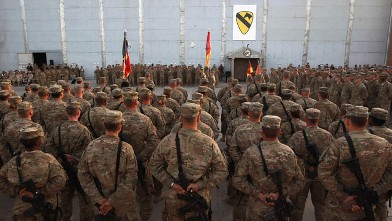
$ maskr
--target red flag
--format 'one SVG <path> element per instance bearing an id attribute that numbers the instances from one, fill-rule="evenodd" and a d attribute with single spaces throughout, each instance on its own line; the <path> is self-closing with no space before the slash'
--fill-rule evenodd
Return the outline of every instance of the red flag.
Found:
<path id="1" fill-rule="evenodd" d="M 263 74 L 262 73 L 262 69 L 260 63 L 260 61 L 257 66 L 256 73 L 254 74 L 259 75 Z"/>
<path id="2" fill-rule="evenodd" d="M 247 76 L 252 75 L 250 74 L 254 71 L 253 70 L 252 66 L 249 60 L 249 63 L 247 71 Z"/>
<path id="3" fill-rule="evenodd" d="M 208 31 L 206 43 L 206 57 L 205 66 L 209 68 L 210 66 L 210 62 L 211 50 L 210 35 L 210 31 Z"/>
<path id="4" fill-rule="evenodd" d="M 130 59 L 128 51 L 128 42 L 126 34 L 127 33 L 125 29 L 124 34 L 124 36 L 122 52 L 123 59 L 122 60 L 122 67 L 125 77 L 127 78 L 132 71 L 131 66 Z"/>

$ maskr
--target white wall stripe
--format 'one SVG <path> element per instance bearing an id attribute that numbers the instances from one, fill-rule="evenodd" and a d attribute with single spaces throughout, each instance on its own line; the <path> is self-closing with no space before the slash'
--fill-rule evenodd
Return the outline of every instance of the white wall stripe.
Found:
<path id="1" fill-rule="evenodd" d="M 226 10 L 227 12 L 226 7 L 227 3 L 225 2 L 228 0 L 222 0 L 222 21 L 221 38 L 221 64 L 224 64 L 225 60 L 226 46 L 226 17 L 227 19 Z"/>
<path id="2" fill-rule="evenodd" d="M 65 23 L 64 5 L 64 0 L 60 0 L 59 3 L 59 10 L 60 22 L 61 40 L 61 44 L 63 60 L 63 63 L 67 63 L 67 49 L 66 40 Z"/>
<path id="3" fill-rule="evenodd" d="M 307 0 L 306 7 L 306 19 L 305 28 L 304 39 L 303 50 L 302 61 L 302 65 L 304 65 L 307 63 L 308 57 L 309 38 L 310 34 L 310 28 L 311 16 L 312 0 Z"/>
<path id="4" fill-rule="evenodd" d="M 267 34 L 268 26 L 267 28 L 268 22 L 268 1 L 270 0 L 264 0 L 263 3 L 263 19 L 262 36 L 261 49 L 263 56 L 264 54 L 265 60 L 264 67 L 262 68 L 267 68 L 267 63 L 266 59 L 267 55 L 266 49 L 267 51 Z"/>
<path id="5" fill-rule="evenodd" d="M 349 3 L 349 18 L 348 22 L 346 38 L 345 45 L 345 50 L 344 65 L 349 65 L 349 63 L 351 47 L 352 34 L 354 17 L 355 5 L 355 0 L 350 0 Z"/>
<path id="6" fill-rule="evenodd" d="M 180 13 L 180 33 L 179 50 L 179 62 L 181 65 L 185 64 L 185 0 L 180 0 L 180 9 L 179 7 Z"/>
<path id="7" fill-rule="evenodd" d="M 389 24 L 388 31 L 387 35 L 388 34 L 386 47 L 386 51 L 385 55 L 384 64 L 387 65 L 388 59 L 389 49 L 390 45 L 390 41 L 392 25 L 392 0 L 391 2 L 390 9 L 390 13 Z"/>
<path id="8" fill-rule="evenodd" d="M 106 67 L 106 56 L 105 39 L 104 21 L 104 13 L 103 0 L 99 0 L 99 10 L 100 28 L 100 39 L 101 47 L 102 65 L 104 67 Z"/>
<path id="9" fill-rule="evenodd" d="M 139 0 L 139 36 L 139 63 L 144 64 L 144 7 L 143 0 Z"/>
<path id="10" fill-rule="evenodd" d="M 20 9 L 22 24 L 24 39 L 24 43 L 25 53 L 29 52 L 28 36 L 27 33 L 26 19 L 25 10 L 25 5 L 24 0 L 20 0 Z"/>

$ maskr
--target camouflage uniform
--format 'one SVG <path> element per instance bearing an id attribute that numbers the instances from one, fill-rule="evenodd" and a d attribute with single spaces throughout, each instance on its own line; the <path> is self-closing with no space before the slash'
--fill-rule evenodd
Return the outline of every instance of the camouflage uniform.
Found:
<path id="1" fill-rule="evenodd" d="M 288 122 L 289 118 L 290 117 L 286 115 L 288 114 L 292 105 L 296 105 L 296 103 L 290 100 L 282 100 L 281 102 L 277 102 L 271 105 L 268 109 L 266 113 L 268 115 L 273 115 L 278 116 L 281 118 L 281 122 L 283 123 Z M 284 94 L 291 94 L 291 91 L 287 89 L 285 89 L 281 92 Z M 301 106 L 300 109 L 300 111 L 303 117 L 304 111 Z"/>
<path id="2" fill-rule="evenodd" d="M 168 135 L 174 126 L 176 122 L 177 118 L 176 114 L 169 108 L 164 105 L 163 103 L 166 98 L 166 96 L 164 95 L 158 95 L 157 98 L 156 108 L 162 113 L 165 120 L 165 132 L 164 136 Z"/>
<path id="3" fill-rule="evenodd" d="M 48 140 L 46 147 L 46 152 L 51 154 L 58 159 L 61 159 L 59 155 L 59 150 L 63 151 L 63 153 L 70 156 L 72 160 L 69 163 L 76 173 L 77 168 L 82 155 L 88 145 L 93 139 L 88 129 L 77 121 L 67 121 L 57 127 Z M 92 207 L 91 202 L 88 196 L 84 196 L 76 189 L 75 184 L 68 180 L 64 188 L 61 192 L 60 201 L 64 221 L 68 221 L 71 220 L 72 212 L 72 201 L 76 191 L 79 200 L 80 216 L 80 221 L 88 221 L 92 219 Z M 75 108 L 80 108 L 80 104 L 75 102 L 68 104 L 77 107 Z M 61 138 L 61 147 L 60 144 L 59 131 Z"/>
<path id="4" fill-rule="evenodd" d="M 289 220 L 300 221 L 303 219 L 303 213 L 305 208 L 305 204 L 309 191 L 311 192 L 312 203 L 313 203 L 315 210 L 315 220 L 322 221 L 325 216 L 325 202 L 324 204 L 325 196 L 325 190 L 316 176 L 317 166 L 313 166 L 318 163 L 318 159 L 315 159 L 306 147 L 305 139 L 302 131 L 304 131 L 308 140 L 309 144 L 315 145 L 315 149 L 320 156 L 331 143 L 334 139 L 332 135 L 327 131 L 316 126 L 307 126 L 305 129 L 297 132 L 292 136 L 288 144 L 291 147 L 302 162 L 305 167 L 305 171 L 306 183 L 303 189 L 292 199 L 294 207 L 291 219 Z M 316 109 L 311 108 L 306 110 L 306 119 L 319 119 L 320 115 L 320 111 Z"/>
<path id="5" fill-rule="evenodd" d="M 94 138 L 98 138 L 99 137 L 105 133 L 104 122 L 102 119 L 104 118 L 106 112 L 109 111 L 105 106 L 95 106 L 89 110 L 81 117 L 80 122 L 89 129 Z M 104 99 L 105 99 L 106 95 L 104 92 L 98 92 L 96 97 L 100 97 Z"/>
<path id="6" fill-rule="evenodd" d="M 178 133 L 180 154 L 183 161 L 184 162 L 182 166 L 185 178 L 192 183 L 196 183 L 199 187 L 198 193 L 206 200 L 210 207 L 211 195 L 210 189 L 217 185 L 225 179 L 227 175 L 226 161 L 217 144 L 214 140 L 203 134 L 199 131 L 185 128 L 181 128 L 177 133 L 173 133 L 165 137 L 160 143 L 150 159 L 149 167 L 153 174 L 163 185 L 166 190 L 164 195 L 167 214 L 163 219 L 174 221 L 183 221 L 189 216 L 195 216 L 193 211 L 180 216 L 178 209 L 188 203 L 182 200 L 177 199 L 177 192 L 171 189 L 171 185 L 179 175 L 179 166 L 177 160 L 177 154 L 175 140 Z M 181 108 L 181 116 L 192 118 L 197 116 L 200 107 L 194 104 L 185 104 Z"/>
<path id="7" fill-rule="evenodd" d="M 19 119 L 19 116 L 17 110 L 17 105 L 21 103 L 22 101 L 21 97 L 19 96 L 12 96 L 10 99 L 10 105 L 9 109 L 10 109 L 3 117 L 2 115 L 1 124 L 1 132 L 3 132 L 8 125 L 13 122 L 17 119 Z"/>
<path id="8" fill-rule="evenodd" d="M 265 205 L 259 198 L 259 194 L 277 193 L 276 185 L 272 180 L 270 176 L 266 175 L 263 169 L 263 163 L 258 147 L 255 144 L 247 149 L 239 162 L 233 177 L 233 186 L 248 196 L 248 201 L 247 208 L 249 212 L 249 221 L 257 221 L 264 220 L 263 217 L 266 213 L 272 212 L 275 208 Z M 260 144 L 267 166 L 270 171 L 275 170 L 281 171 L 283 179 L 283 191 L 285 198 L 288 194 L 293 195 L 301 189 L 303 185 L 303 176 L 295 155 L 289 147 L 276 141 L 264 141 Z M 270 128 L 280 128 L 280 121 L 278 117 L 274 116 L 265 116 L 262 121 L 263 127 Z"/>
<path id="9" fill-rule="evenodd" d="M 349 103 L 349 102 L 351 98 L 350 95 L 351 97 L 351 92 L 353 85 L 353 84 L 350 80 L 349 82 L 345 82 L 343 85 L 340 97 L 340 104 L 342 104 Z"/>
<path id="10" fill-rule="evenodd" d="M 199 120 L 197 127 L 197 128 L 201 133 L 206 135 L 212 138 L 214 138 L 214 133 L 212 129 L 206 124 L 200 121 Z M 179 131 L 182 127 L 182 122 L 177 122 L 173 127 L 170 133 L 175 133 Z"/>
<path id="11" fill-rule="evenodd" d="M 317 102 L 318 101 L 309 97 L 305 98 L 303 97 L 301 98 L 297 100 L 296 99 L 296 103 L 302 106 L 303 110 L 305 110 L 309 108 L 314 108 L 314 106 Z"/>
<path id="12" fill-rule="evenodd" d="M 42 117 L 43 113 L 42 110 L 44 106 L 44 105 L 49 101 L 43 98 L 40 98 L 32 103 L 33 109 L 33 113 L 32 120 L 37 123 L 44 127 L 44 125 L 45 125 Z M 41 90 L 47 90 L 47 88 L 43 89 Z"/>
<path id="13" fill-rule="evenodd" d="M 340 111 L 338 106 L 327 99 L 323 100 L 321 100 L 316 103 L 314 107 L 316 109 L 320 110 L 321 112 L 319 127 L 320 127 L 327 130 L 330 124 L 335 121 L 339 119 L 339 115 Z"/>
<path id="14" fill-rule="evenodd" d="M 354 84 L 351 91 L 351 94 L 349 103 L 355 106 L 363 106 L 367 100 L 368 94 L 366 86 L 362 83 L 358 84 Z"/>
<path id="15" fill-rule="evenodd" d="M 125 142 L 129 143 L 132 146 L 138 162 L 140 173 L 144 172 L 147 165 L 148 161 L 159 142 L 158 140 L 157 131 L 150 118 L 134 110 L 126 110 L 123 114 L 124 122 L 122 132 L 122 136 Z M 140 215 L 143 220 L 148 220 L 151 216 L 153 209 L 152 181 L 152 177 L 150 177 L 145 173 L 139 175 L 139 178 L 137 186 L 137 193 L 140 203 Z M 138 96 L 136 92 L 124 93 L 124 99 L 131 100 L 137 100 Z M 140 167 L 143 166 L 144 170 Z"/>
<path id="16" fill-rule="evenodd" d="M 45 125 L 45 129 L 48 134 L 51 135 L 51 134 L 55 129 L 57 127 L 66 121 L 67 121 L 66 107 L 66 103 L 60 100 L 51 100 L 44 104 L 44 105 L 41 113 L 46 113 L 42 115 L 41 116 Z M 50 88 L 50 93 L 59 93 L 63 90 L 58 86 L 55 86 Z"/>
<path id="17" fill-rule="evenodd" d="M 291 120 L 292 126 L 291 128 L 290 122 L 286 122 L 281 125 L 281 135 L 280 142 L 284 144 L 287 144 L 294 133 L 303 129 L 306 127 L 306 123 L 301 120 L 302 119 L 296 118 L 292 118 Z"/>
<path id="18" fill-rule="evenodd" d="M 250 123 L 248 116 L 241 113 L 241 116 L 237 118 L 230 122 L 228 128 L 226 132 L 226 140 L 227 150 L 228 148 L 233 134 L 238 127 L 245 124 Z M 245 102 L 241 104 L 241 110 L 246 112 L 244 113 L 247 114 L 250 106 L 251 104 L 251 102 Z"/>
<path id="19" fill-rule="evenodd" d="M 139 108 L 139 112 L 149 117 L 157 129 L 158 137 L 162 139 L 165 133 L 165 120 L 162 113 L 156 108 L 151 105 L 140 104 L 138 110 Z"/>
<path id="20" fill-rule="evenodd" d="M 72 98 L 70 102 L 76 102 L 80 103 L 81 113 L 80 117 L 81 116 L 89 110 L 91 109 L 91 104 L 87 101 L 82 98 L 77 97 L 73 97 L 75 98 Z"/>
<path id="21" fill-rule="evenodd" d="M 0 103 L 0 114 L 1 118 L 10 111 L 10 102 L 9 104 L 8 100 L 1 100 Z M 0 96 L 4 97 L 9 96 L 9 92 L 4 90 L 1 90 L 0 92 Z"/>
<path id="22" fill-rule="evenodd" d="M 16 164 L 16 157 L 12 158 L 9 162 L 2 167 L 0 171 L 0 190 L 3 194 L 16 196 L 14 204 L 13 215 L 13 220 L 18 221 L 43 221 L 45 220 L 42 214 L 38 213 L 31 216 L 25 215 L 24 212 L 32 207 L 32 204 L 22 200 L 22 196 L 19 194 L 21 182 L 25 182 L 31 179 L 33 182 L 39 193 L 44 194 L 44 202 L 48 202 L 52 204 L 53 208 L 56 208 L 56 195 L 65 185 L 67 177 L 62 167 L 56 159 L 51 155 L 38 150 L 25 152 L 20 155 L 20 172 L 21 176 L 19 179 L 18 168 Z M 32 127 L 21 130 L 21 137 L 28 139 L 44 136 L 43 131 Z M 52 211 L 51 215 L 54 215 Z"/>
<path id="23" fill-rule="evenodd" d="M 137 170 L 138 172 L 137 161 L 132 146 L 125 142 L 123 142 L 116 136 L 110 136 L 105 134 L 94 140 L 88 145 L 83 155 L 79 164 L 78 177 L 86 193 L 91 199 L 92 204 L 98 203 L 103 198 L 107 199 L 113 207 L 116 216 L 115 220 L 121 220 L 138 221 L 140 220 L 136 198 Z M 113 122 L 118 123 L 122 122 L 122 116 L 120 111 L 108 111 L 105 115 L 103 122 Z M 116 188 L 115 185 L 116 164 L 118 148 L 120 147 L 119 142 L 122 142 L 119 163 L 118 182 Z M 102 195 L 98 190 L 95 183 L 94 178 L 101 184 Z M 97 208 L 94 214 L 98 214 Z"/>
<path id="24" fill-rule="evenodd" d="M 356 212 L 351 212 L 351 203 L 356 203 L 350 201 L 347 203 L 342 202 L 351 194 L 347 193 L 357 188 L 358 182 L 355 176 L 342 162 L 352 159 L 347 142 L 345 137 L 341 137 L 331 143 L 331 144 L 321 157 L 318 169 L 318 176 L 324 187 L 328 191 L 326 201 L 326 211 L 328 214 L 328 220 L 365 220 L 365 214 L 363 210 Z M 384 139 L 369 133 L 365 129 L 361 130 L 350 131 L 349 135 L 352 139 L 357 158 L 367 186 L 374 189 L 380 197 L 392 188 L 391 182 L 392 178 L 390 173 L 386 172 L 392 170 L 392 145 Z M 363 107 L 353 107 L 348 109 L 346 116 L 351 116 L 363 118 L 367 118 L 368 114 L 368 109 Z"/>
<path id="25" fill-rule="evenodd" d="M 390 112 L 390 106 L 392 98 L 392 85 L 390 82 L 386 81 L 384 82 L 380 82 L 379 84 L 379 88 L 378 95 L 376 101 L 377 101 L 376 106 L 376 107 L 384 109 Z"/>
<path id="26" fill-rule="evenodd" d="M 339 138 L 343 136 L 344 136 L 343 125 L 344 125 L 345 127 L 344 122 L 344 114 L 345 116 L 347 108 L 353 107 L 353 105 L 351 104 L 346 104 L 348 103 L 341 105 L 341 113 L 340 115 L 342 116 L 340 119 L 333 122 L 329 125 L 328 130 L 335 138 Z"/>

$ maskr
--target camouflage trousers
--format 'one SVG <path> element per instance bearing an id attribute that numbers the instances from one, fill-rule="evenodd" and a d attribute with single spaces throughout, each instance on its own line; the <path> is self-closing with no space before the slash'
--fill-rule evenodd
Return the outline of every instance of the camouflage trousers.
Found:
<path id="1" fill-rule="evenodd" d="M 329 213 L 327 214 L 326 215 L 324 219 L 326 221 L 347 221 L 336 216 L 336 214 L 330 213 Z M 367 221 L 366 217 L 365 219 L 355 220 L 358 221 Z"/>
<path id="2" fill-rule="evenodd" d="M 237 201 L 236 200 L 236 205 L 234 205 L 233 212 L 233 221 L 244 221 L 248 220 L 246 218 L 248 199 L 248 195 L 244 194 L 241 193 L 241 195 Z"/>
<path id="3" fill-rule="evenodd" d="M 41 214 L 36 214 L 33 216 L 29 216 L 27 217 L 22 214 L 20 215 L 14 215 L 12 218 L 13 221 L 45 221 L 45 219 L 43 215 Z M 53 212 L 50 216 L 51 220 L 53 221 L 62 221 L 61 215 L 59 211 L 58 212 L 57 219 L 55 220 L 54 217 L 55 217 L 54 210 Z"/>
<path id="4" fill-rule="evenodd" d="M 387 197 L 386 195 L 382 195 L 380 198 L 379 202 L 376 206 L 374 210 L 374 211 L 376 218 L 377 221 L 387 221 L 388 213 L 387 204 L 386 206 L 387 201 Z"/>
<path id="5" fill-rule="evenodd" d="M 85 200 L 82 195 L 76 190 L 74 185 L 69 181 L 66 182 L 65 188 L 61 191 L 60 198 L 60 203 L 62 211 L 63 219 L 65 221 L 67 221 L 71 220 L 72 214 L 73 202 L 73 198 L 75 194 L 75 191 L 78 197 L 80 212 L 80 221 L 89 221 L 92 219 L 93 215 L 93 209 L 92 207 L 90 198 L 86 195 L 85 197 L 87 201 L 87 203 Z"/>
<path id="6" fill-rule="evenodd" d="M 300 221 L 303 219 L 303 215 L 305 207 L 306 200 L 309 192 L 310 190 L 311 195 L 311 199 L 315 209 L 315 220 L 320 221 L 324 220 L 325 214 L 325 207 L 326 191 L 322 185 L 320 181 L 308 181 L 305 185 L 303 189 L 296 194 L 296 196 L 291 198 L 294 207 L 293 210 L 291 218 L 290 216 L 290 221 Z"/>
<path id="7" fill-rule="evenodd" d="M 139 180 L 137 183 L 137 191 L 136 191 L 140 209 L 140 216 L 142 221 L 146 221 L 149 220 L 152 214 L 153 208 L 153 194 L 148 192 L 143 186 Z"/>

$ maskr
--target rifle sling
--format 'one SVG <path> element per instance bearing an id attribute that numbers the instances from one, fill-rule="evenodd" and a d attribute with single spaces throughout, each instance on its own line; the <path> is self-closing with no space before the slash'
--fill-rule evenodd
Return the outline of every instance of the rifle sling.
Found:
<path id="1" fill-rule="evenodd" d="M 305 112 L 308 108 L 308 106 L 306 100 L 303 98 L 304 103 L 305 107 Z"/>
<path id="2" fill-rule="evenodd" d="M 285 113 L 288 120 L 289 121 L 291 121 L 291 118 L 287 111 L 285 106 L 281 100 L 280 102 L 281 104 Z"/>
<path id="3" fill-rule="evenodd" d="M 97 138 L 97 135 L 92 124 L 90 116 L 91 109 L 89 109 L 88 112 L 88 120 L 91 130 L 92 131 L 95 138 Z"/>
<path id="4" fill-rule="evenodd" d="M 124 103 L 122 102 L 121 102 L 116 106 L 115 110 L 119 110 L 120 106 Z"/>
<path id="5" fill-rule="evenodd" d="M 182 164 L 183 164 L 181 156 L 180 143 L 179 135 L 177 131 L 175 141 L 176 147 L 176 151 L 178 163 L 178 172 L 179 170 L 178 179 L 181 180 L 183 178 L 185 178 L 185 173 L 184 175 Z"/>
<path id="6" fill-rule="evenodd" d="M 318 154 L 313 153 L 313 151 L 311 149 L 307 135 L 305 131 L 306 130 L 302 130 L 302 132 L 304 139 L 305 143 L 305 147 L 310 154 L 314 157 L 314 160 L 318 161 L 318 156 L 315 156 Z M 316 151 L 315 149 L 314 151 Z"/>
<path id="7" fill-rule="evenodd" d="M 258 149 L 260 153 L 263 165 L 263 169 L 266 175 L 269 176 L 270 174 L 267 163 L 266 162 L 263 152 L 262 153 L 260 142 L 258 145 Z"/>

